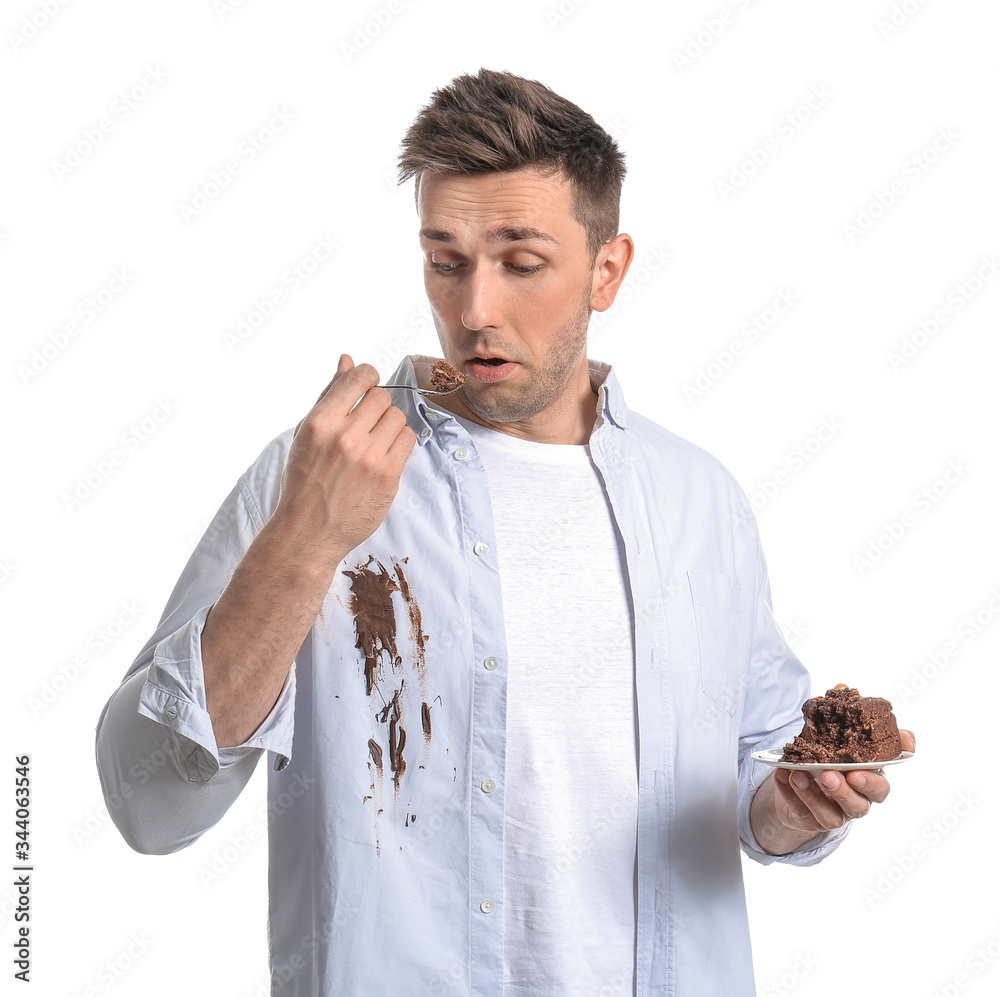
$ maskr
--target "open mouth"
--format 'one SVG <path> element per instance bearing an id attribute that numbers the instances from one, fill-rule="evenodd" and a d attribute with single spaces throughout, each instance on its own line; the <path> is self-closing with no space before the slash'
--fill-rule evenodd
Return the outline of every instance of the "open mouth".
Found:
<path id="1" fill-rule="evenodd" d="M 470 359 L 465 365 L 469 375 L 474 380 L 483 383 L 492 383 L 504 379 L 517 368 L 518 364 L 500 357 L 481 357 L 477 356 Z"/>

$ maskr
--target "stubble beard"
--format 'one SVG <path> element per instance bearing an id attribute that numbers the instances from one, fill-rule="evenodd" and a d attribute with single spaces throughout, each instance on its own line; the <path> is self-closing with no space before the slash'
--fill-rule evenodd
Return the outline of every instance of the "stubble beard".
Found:
<path id="1" fill-rule="evenodd" d="M 587 332 L 590 315 L 590 288 L 588 284 L 577 312 L 563 327 L 562 334 L 551 348 L 537 362 L 531 374 L 517 391 L 505 390 L 505 382 L 500 382 L 484 391 L 470 390 L 468 380 L 457 393 L 471 410 L 483 418 L 496 422 L 520 422 L 531 418 L 549 407 L 565 389 L 587 347 Z"/>

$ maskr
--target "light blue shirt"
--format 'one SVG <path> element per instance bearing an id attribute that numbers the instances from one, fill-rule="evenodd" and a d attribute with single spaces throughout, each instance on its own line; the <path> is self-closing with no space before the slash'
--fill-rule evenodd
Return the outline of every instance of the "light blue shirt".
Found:
<path id="1" fill-rule="evenodd" d="M 392 392 L 417 438 L 388 517 L 371 538 L 345 559 L 270 715 L 242 746 L 218 749 L 205 700 L 199 641 L 205 618 L 248 546 L 275 508 L 292 431 L 274 440 L 239 480 L 193 553 L 152 636 L 103 712 L 97 730 L 97 761 L 108 807 L 127 842 L 142 852 L 167 853 L 187 846 L 222 818 L 268 750 L 269 877 L 272 984 L 275 997 L 351 995 L 502 995 L 504 958 L 505 632 L 489 489 L 474 441 L 460 421 L 412 391 Z M 634 626 L 638 748 L 636 995 L 753 997 L 754 985 L 739 851 L 768 864 L 749 827 L 749 802 L 771 769 L 748 758 L 753 751 L 782 745 L 801 729 L 801 705 L 810 693 L 807 673 L 783 639 L 772 616 L 767 575 L 751 508 L 736 482 L 713 457 L 628 409 L 610 366 L 589 361 L 599 414 L 589 443 L 623 541 Z M 353 612 L 362 574 L 386 593 L 395 632 L 359 633 Z M 779 860 L 805 866 L 821 859 L 842 840 L 846 826 Z M 405 359 L 391 383 L 423 383 L 429 358 Z M 553 646 L 539 667 L 569 667 Z"/>

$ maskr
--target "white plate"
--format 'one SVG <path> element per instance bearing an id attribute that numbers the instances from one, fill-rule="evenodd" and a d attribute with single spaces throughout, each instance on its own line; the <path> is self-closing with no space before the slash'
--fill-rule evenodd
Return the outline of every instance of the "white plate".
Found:
<path id="1" fill-rule="evenodd" d="M 904 751 L 894 758 L 886 761 L 876 762 L 844 763 L 801 763 L 781 761 L 781 757 L 784 752 L 784 748 L 774 748 L 753 753 L 751 757 L 755 760 L 776 767 L 814 772 L 830 770 L 839 771 L 866 770 L 877 770 L 886 766 L 897 764 L 908 760 L 913 756 L 912 752 Z"/>

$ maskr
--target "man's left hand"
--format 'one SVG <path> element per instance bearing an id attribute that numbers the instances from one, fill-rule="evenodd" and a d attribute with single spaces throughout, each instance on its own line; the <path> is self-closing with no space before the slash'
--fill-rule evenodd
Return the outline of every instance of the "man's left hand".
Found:
<path id="1" fill-rule="evenodd" d="M 762 848 L 771 854 L 785 854 L 798 848 L 819 833 L 840 828 L 849 820 L 865 816 L 873 803 L 882 803 L 889 794 L 889 781 L 881 771 L 857 770 L 846 772 L 827 770 L 817 773 L 777 768 L 768 781 L 773 784 L 768 792 L 766 782 L 755 796 L 751 812 L 751 822 L 754 834 Z M 903 751 L 915 751 L 915 741 L 911 731 L 900 730 Z"/>

